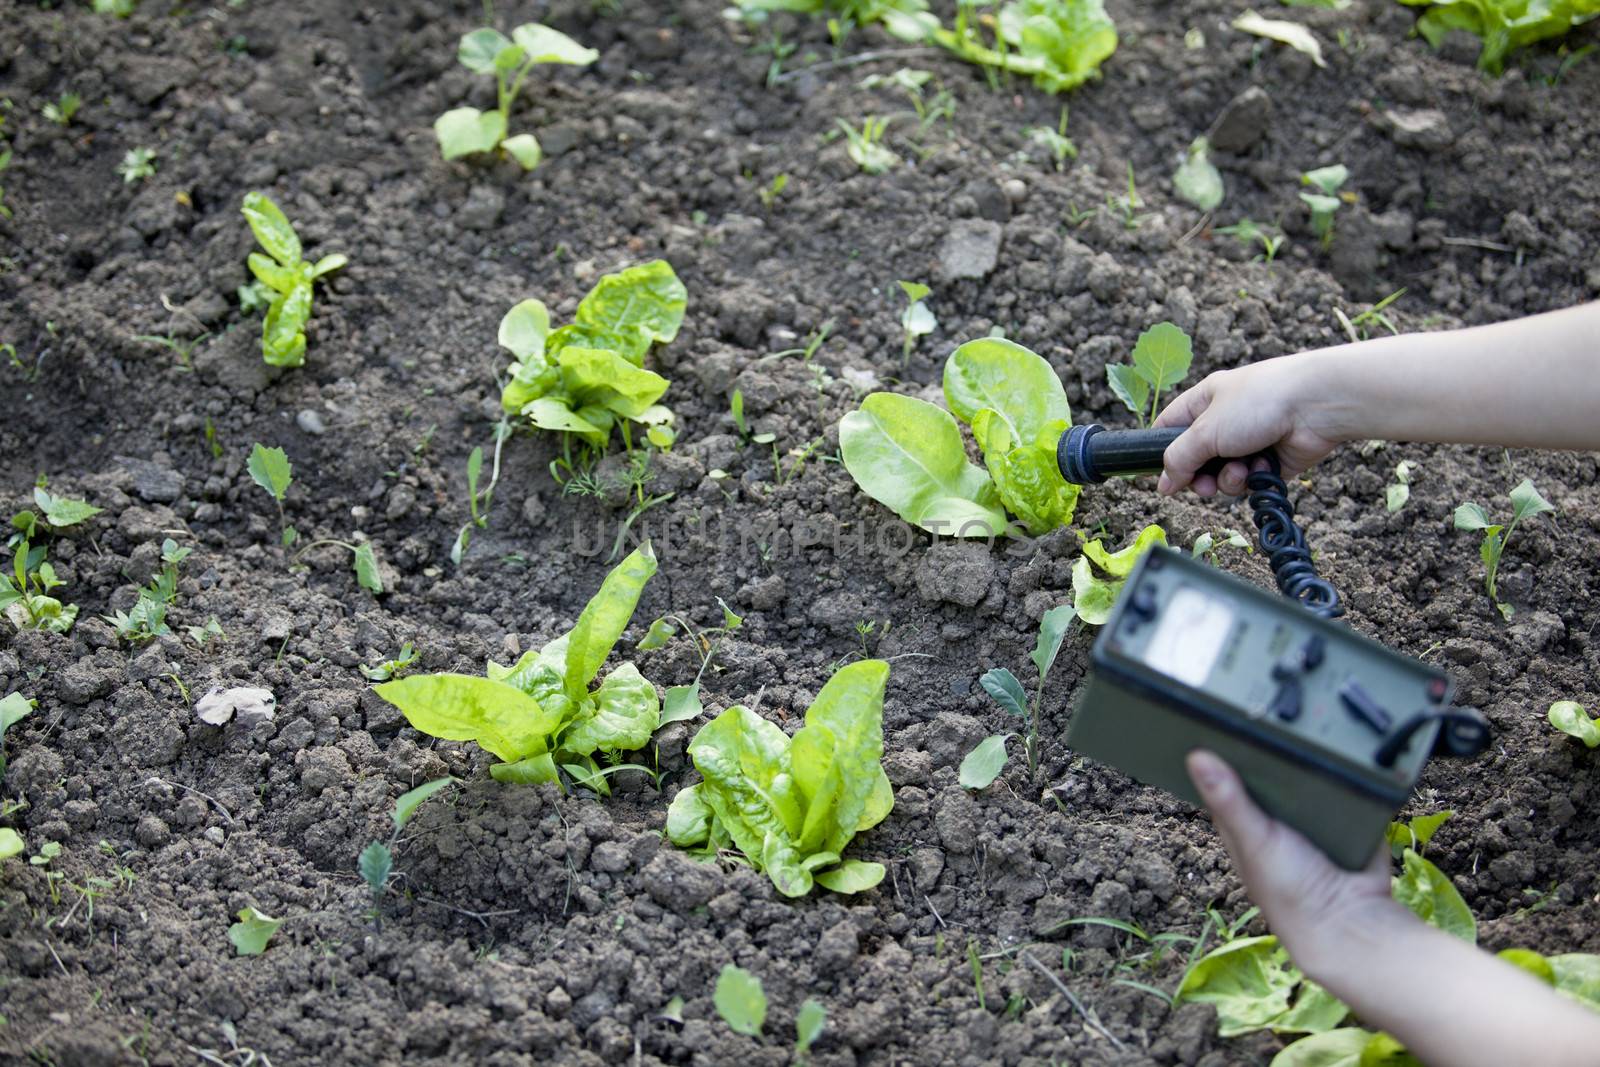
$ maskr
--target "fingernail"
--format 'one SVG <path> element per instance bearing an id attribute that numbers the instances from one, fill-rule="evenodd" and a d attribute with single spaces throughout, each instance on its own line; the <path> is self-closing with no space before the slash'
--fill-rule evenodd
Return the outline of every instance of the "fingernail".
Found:
<path id="1" fill-rule="evenodd" d="M 1220 759 L 1208 751 L 1195 749 L 1188 757 L 1188 769 L 1197 786 L 1204 791 L 1214 790 L 1222 786 L 1226 780 L 1226 775 Z"/>

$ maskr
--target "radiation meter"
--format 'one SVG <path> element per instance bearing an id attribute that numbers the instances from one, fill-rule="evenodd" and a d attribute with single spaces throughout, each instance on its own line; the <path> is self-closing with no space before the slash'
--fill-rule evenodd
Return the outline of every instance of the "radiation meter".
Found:
<path id="1" fill-rule="evenodd" d="M 1335 621 L 1343 609 L 1336 590 L 1317 574 L 1272 454 L 1263 454 L 1267 468 L 1248 475 L 1249 501 L 1281 597 L 1170 548 L 1154 547 L 1135 565 L 1091 651 L 1091 673 L 1067 733 L 1070 748 L 1199 804 L 1184 761 L 1195 748 L 1209 748 L 1235 768 L 1261 808 L 1304 834 L 1343 868 L 1357 870 L 1369 861 L 1395 811 L 1403 805 L 1430 755 L 1473 756 L 1488 747 L 1488 727 L 1476 709 L 1451 706 L 1454 685 L 1447 673 L 1382 646 Z M 1062 476 L 1078 485 L 1160 470 L 1164 449 L 1182 430 L 1111 431 L 1094 425 L 1072 428 L 1057 447 Z"/>

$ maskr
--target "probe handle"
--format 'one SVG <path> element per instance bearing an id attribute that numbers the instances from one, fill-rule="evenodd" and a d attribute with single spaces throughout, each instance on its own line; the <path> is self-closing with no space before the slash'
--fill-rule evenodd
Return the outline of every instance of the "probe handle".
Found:
<path id="1" fill-rule="evenodd" d="M 1109 477 L 1160 473 L 1165 450 L 1186 429 L 1181 427 L 1129 430 L 1108 430 L 1098 423 L 1071 427 L 1057 444 L 1058 467 L 1064 479 L 1070 483 L 1082 485 L 1102 482 Z M 1216 474 L 1227 461 L 1218 457 L 1201 468 L 1203 473 Z"/>

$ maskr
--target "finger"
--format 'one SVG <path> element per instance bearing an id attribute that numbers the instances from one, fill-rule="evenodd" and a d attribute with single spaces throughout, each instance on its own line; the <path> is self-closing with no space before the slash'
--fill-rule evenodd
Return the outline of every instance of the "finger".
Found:
<path id="1" fill-rule="evenodd" d="M 1190 489 L 1203 498 L 1211 498 L 1216 494 L 1218 487 L 1215 477 L 1208 474 L 1198 474 L 1190 484 Z"/>
<path id="2" fill-rule="evenodd" d="M 1230 496 L 1240 496 L 1246 493 L 1248 472 L 1245 463 L 1238 461 L 1229 461 L 1219 473 L 1216 480 L 1219 490 Z"/>
<path id="3" fill-rule="evenodd" d="M 1158 428 L 1187 426 L 1196 421 L 1209 405 L 1212 398 L 1208 379 L 1186 390 L 1170 401 L 1160 414 L 1153 425 Z"/>
<path id="4" fill-rule="evenodd" d="M 1192 424 L 1167 447 L 1163 456 L 1163 468 L 1176 488 L 1180 489 L 1188 485 L 1202 466 L 1218 454 L 1212 420 L 1201 418 Z"/>
<path id="5" fill-rule="evenodd" d="M 1215 754 L 1203 749 L 1198 749 L 1187 754 L 1186 765 L 1189 775 L 1217 827 L 1222 834 L 1235 863 L 1245 868 L 1265 850 L 1271 836 L 1272 821 L 1251 799 L 1237 773 Z"/>

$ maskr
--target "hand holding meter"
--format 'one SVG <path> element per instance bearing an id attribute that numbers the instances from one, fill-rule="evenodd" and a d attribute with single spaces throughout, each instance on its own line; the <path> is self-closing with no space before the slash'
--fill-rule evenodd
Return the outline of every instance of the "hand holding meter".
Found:
<path id="1" fill-rule="evenodd" d="M 1183 761 L 1196 748 L 1208 748 L 1234 766 L 1263 810 L 1306 835 L 1340 865 L 1351 870 L 1364 866 L 1431 755 L 1472 756 L 1488 747 L 1488 728 L 1476 710 L 1449 706 L 1454 684 L 1446 673 L 1386 648 L 1331 620 L 1343 611 L 1336 590 L 1317 574 L 1270 454 L 1271 469 L 1249 475 L 1250 501 L 1264 548 L 1285 599 L 1170 549 L 1155 547 L 1133 569 L 1091 653 L 1092 673 L 1066 738 L 1071 747 L 1198 804 Z M 1160 470 L 1162 452 L 1181 430 L 1109 431 L 1092 426 L 1071 429 L 1057 449 L 1063 477 L 1080 483 Z"/>

